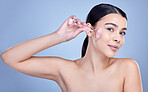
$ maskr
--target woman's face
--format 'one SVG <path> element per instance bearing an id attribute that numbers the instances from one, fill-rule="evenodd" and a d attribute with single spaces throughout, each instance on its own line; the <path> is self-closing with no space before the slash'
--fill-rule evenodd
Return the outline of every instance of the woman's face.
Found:
<path id="1" fill-rule="evenodd" d="M 108 57 L 113 57 L 119 49 L 120 49 L 124 42 L 124 35 L 126 34 L 127 24 L 126 18 L 123 17 L 119 14 L 111 13 L 113 14 L 109 14 L 105 16 L 99 21 L 97 23 L 95 27 L 95 33 L 93 34 L 92 41 L 94 46 L 97 50 L 98 51 Z M 97 32 L 99 32 L 98 30 L 102 31 L 101 37 L 97 38 Z M 102 29 L 99 29 L 100 28 Z"/>

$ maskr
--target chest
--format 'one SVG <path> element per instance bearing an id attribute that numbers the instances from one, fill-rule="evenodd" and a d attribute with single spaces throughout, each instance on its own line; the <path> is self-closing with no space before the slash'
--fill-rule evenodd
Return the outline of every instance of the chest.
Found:
<path id="1" fill-rule="evenodd" d="M 75 70 L 68 71 L 68 70 L 64 72 L 61 77 L 62 81 L 60 84 L 61 89 L 64 89 L 65 91 L 66 92 L 122 92 L 123 88 L 123 82 L 124 82 L 122 74 L 119 73 L 114 71 L 102 72 L 98 73 L 97 75 L 93 75 L 89 73 Z"/>

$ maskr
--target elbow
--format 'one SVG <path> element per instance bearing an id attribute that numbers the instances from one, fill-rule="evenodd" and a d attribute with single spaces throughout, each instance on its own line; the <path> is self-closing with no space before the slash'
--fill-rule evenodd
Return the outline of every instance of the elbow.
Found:
<path id="1" fill-rule="evenodd" d="M 8 60 L 9 62 L 7 55 L 6 51 L 5 53 L 4 51 L 1 55 L 1 58 L 4 63 L 8 64 Z"/>
<path id="2" fill-rule="evenodd" d="M 1 54 L 1 58 L 4 63 L 8 65 L 14 65 L 18 63 L 19 63 L 21 62 L 17 60 L 13 54 L 14 53 L 9 53 L 6 51 Z"/>
<path id="3" fill-rule="evenodd" d="M 1 54 L 1 58 L 4 63 L 10 67 L 14 69 L 18 63 L 19 62 L 14 61 L 12 58 L 12 56 L 8 53 L 4 52 Z"/>
<path id="4" fill-rule="evenodd" d="M 1 59 L 5 62 L 6 60 L 6 56 L 4 51 L 1 55 Z"/>

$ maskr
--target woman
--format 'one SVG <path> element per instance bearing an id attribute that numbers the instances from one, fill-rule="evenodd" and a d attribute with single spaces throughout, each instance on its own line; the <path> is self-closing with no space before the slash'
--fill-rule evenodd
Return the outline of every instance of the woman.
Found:
<path id="1" fill-rule="evenodd" d="M 25 74 L 33 76 L 52 80 L 58 83 L 61 88 L 62 92 L 142 92 L 142 86 L 140 73 L 138 64 L 133 59 L 125 58 L 113 58 L 117 51 L 120 49 L 124 42 L 124 36 L 127 30 L 127 19 L 126 15 L 123 11 L 116 7 L 109 4 L 100 4 L 93 7 L 87 17 L 86 23 L 81 21 L 74 16 L 69 17 L 61 26 L 58 30 L 50 34 L 41 37 L 26 41 L 15 46 L 3 52 L 1 56 L 3 60 L 7 65 L 16 70 Z M 80 33 L 82 32 L 85 31 L 87 35 L 83 45 L 82 52 L 82 58 L 73 61 L 64 59 L 59 57 L 53 57 L 49 56 L 45 57 L 38 57 L 33 55 L 43 50 L 53 46 L 70 40 L 76 37 Z"/>

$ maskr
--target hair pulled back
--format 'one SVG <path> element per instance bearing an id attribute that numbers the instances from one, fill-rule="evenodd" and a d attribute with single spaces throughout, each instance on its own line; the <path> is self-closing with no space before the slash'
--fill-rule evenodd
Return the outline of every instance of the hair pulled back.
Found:
<path id="1" fill-rule="evenodd" d="M 94 27 L 99 20 L 103 17 L 108 14 L 115 13 L 119 14 L 125 18 L 127 19 L 127 17 L 125 13 L 119 8 L 110 4 L 100 4 L 95 6 L 90 10 L 90 11 L 87 17 L 86 22 L 87 23 L 89 23 Z M 88 43 L 89 41 L 88 36 L 87 36 L 84 41 L 83 44 L 82 49 L 82 53 L 81 57 L 84 57 L 87 49 Z"/>

